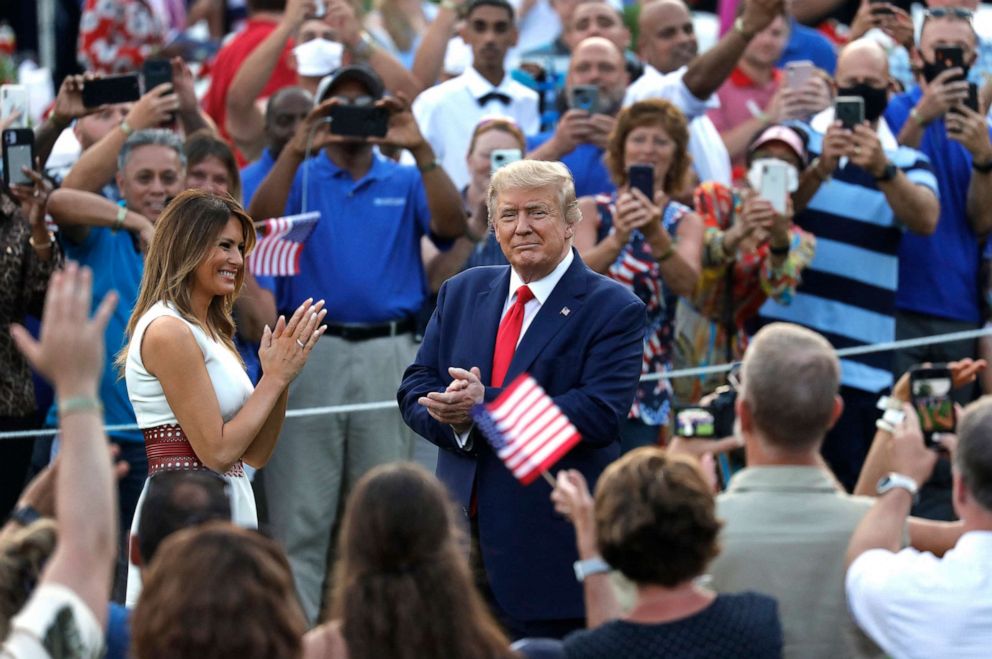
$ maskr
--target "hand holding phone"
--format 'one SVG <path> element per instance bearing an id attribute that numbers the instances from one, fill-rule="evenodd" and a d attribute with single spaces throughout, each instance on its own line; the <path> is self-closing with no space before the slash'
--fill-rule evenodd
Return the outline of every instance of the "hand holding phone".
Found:
<path id="1" fill-rule="evenodd" d="M 139 79 L 138 74 L 128 74 L 124 75 L 85 80 L 82 91 L 82 100 L 85 108 L 95 108 L 109 104 L 115 104 L 138 101 L 141 97 Z"/>
<path id="2" fill-rule="evenodd" d="M 935 446 L 934 435 L 938 433 L 954 433 L 956 424 L 954 401 L 951 395 L 953 384 L 952 373 L 946 365 L 925 366 L 914 367 L 910 372 L 910 392 L 912 405 L 919 418 L 926 446 L 931 447 Z"/>
<path id="3" fill-rule="evenodd" d="M 29 128 L 5 129 L 0 138 L 2 145 L 3 181 L 7 186 L 16 185 L 32 186 L 35 182 L 24 172 L 24 168 L 33 169 L 35 157 L 34 148 L 34 132 Z"/>
<path id="4" fill-rule="evenodd" d="M 628 168 L 628 179 L 630 188 L 640 190 L 648 200 L 654 202 L 654 167 L 647 165 L 633 165 Z"/>
<path id="5" fill-rule="evenodd" d="M 858 96 L 840 96 L 835 99 L 835 118 L 841 122 L 844 128 L 851 130 L 856 126 L 864 123 L 864 101 L 862 97 Z"/>
<path id="6" fill-rule="evenodd" d="M 598 108 L 598 98 L 599 90 L 597 86 L 593 85 L 575 85 L 570 88 L 568 98 L 570 108 L 575 109 L 579 109 L 590 113 L 595 113 Z"/>
<path id="7" fill-rule="evenodd" d="M 812 61 L 805 60 L 799 61 L 791 61 L 785 64 L 786 86 L 790 89 L 795 90 L 799 90 L 803 88 L 814 73 L 815 67 Z"/>
<path id="8" fill-rule="evenodd" d="M 386 107 L 376 106 L 363 106 L 339 104 L 331 107 L 328 114 L 331 120 L 330 131 L 334 134 L 344 136 L 364 138 L 373 137 L 385 137 L 388 131 L 389 118 L 390 114 Z"/>
<path id="9" fill-rule="evenodd" d="M 761 164 L 762 169 L 759 190 L 759 196 L 769 202 L 777 213 L 781 215 L 787 213 L 788 187 L 788 166 L 785 162 L 770 160 Z"/>

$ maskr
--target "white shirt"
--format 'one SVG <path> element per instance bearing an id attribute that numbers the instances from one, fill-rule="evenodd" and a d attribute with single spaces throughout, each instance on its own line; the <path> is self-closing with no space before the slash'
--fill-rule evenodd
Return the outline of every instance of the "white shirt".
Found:
<path id="1" fill-rule="evenodd" d="M 422 133 L 432 147 L 439 162 L 459 191 L 469 183 L 470 177 L 466 160 L 469 143 L 476 126 L 483 118 L 494 116 L 506 117 L 515 121 L 527 136 L 539 132 L 540 122 L 537 93 L 505 75 L 500 84 L 495 87 L 478 73 L 474 67 L 468 67 L 465 72 L 457 77 L 423 91 L 413 103 L 412 111 Z M 494 98 L 481 107 L 477 100 L 490 92 L 498 92 L 510 96 L 511 102 L 506 106 Z"/>
<path id="2" fill-rule="evenodd" d="M 524 305 L 524 316 L 521 327 L 521 331 L 516 345 L 518 346 L 541 307 L 545 303 L 560 280 L 571 265 L 575 256 L 570 248 L 564 258 L 549 274 L 542 278 L 526 284 L 534 297 Z M 501 316 L 501 322 L 516 301 L 518 288 L 525 285 L 520 276 L 511 267 L 510 278 L 506 299 Z M 472 428 L 461 434 L 453 430 L 459 447 L 465 449 Z"/>
<path id="3" fill-rule="evenodd" d="M 719 107 L 719 101 L 715 93 L 705 100 L 697 99 L 685 85 L 683 79 L 687 66 L 665 75 L 646 63 L 643 75 L 628 87 L 623 103 L 624 107 L 645 99 L 658 98 L 671 102 L 680 109 L 689 121 L 689 150 L 695 171 L 701 182 L 716 181 L 731 186 L 731 165 L 728 151 L 714 124 L 705 114 L 706 110 Z"/>
<path id="4" fill-rule="evenodd" d="M 909 548 L 896 553 L 881 549 L 868 550 L 856 559 L 847 571 L 846 588 L 849 608 L 858 625 L 889 655 L 898 658 L 909 657 L 930 658 L 947 657 L 984 659 L 992 655 L 992 532 L 973 531 L 963 535 L 943 559 Z"/>

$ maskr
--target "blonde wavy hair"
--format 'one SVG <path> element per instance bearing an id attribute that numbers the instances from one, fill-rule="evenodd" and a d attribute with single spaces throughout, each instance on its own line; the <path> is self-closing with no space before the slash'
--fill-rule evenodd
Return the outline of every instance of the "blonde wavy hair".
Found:
<path id="1" fill-rule="evenodd" d="M 14 531 L 0 549 L 0 640 L 7 636 L 11 619 L 23 608 L 39 580 L 44 567 L 55 548 L 57 537 L 55 521 L 48 519 L 41 519 L 20 530 Z"/>

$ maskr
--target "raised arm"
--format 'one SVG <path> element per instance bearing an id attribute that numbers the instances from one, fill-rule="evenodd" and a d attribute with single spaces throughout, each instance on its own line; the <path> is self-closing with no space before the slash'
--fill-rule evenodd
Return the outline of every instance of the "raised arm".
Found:
<path id="1" fill-rule="evenodd" d="M 284 415 L 288 386 L 304 365 L 311 349 L 326 328 L 320 324 L 325 314 L 322 301 L 315 305 L 308 299 L 296 311 L 288 323 L 281 317 L 272 331 L 266 328 L 259 353 L 263 375 L 257 387 L 238 413 L 230 421 L 224 421 L 201 351 L 189 327 L 182 321 L 169 317 L 157 319 L 147 327 L 141 346 L 131 347 L 139 350 L 146 369 L 160 381 L 168 403 L 198 457 L 208 468 L 223 474 L 242 458 L 253 467 L 264 467 L 274 449 Z"/>
<path id="2" fill-rule="evenodd" d="M 442 71 L 448 44 L 455 32 L 455 26 L 458 20 L 458 11 L 456 7 L 463 3 L 457 2 L 450 3 L 442 2 L 439 6 L 437 14 L 426 30 L 416 52 L 412 68 L 412 73 L 415 79 L 424 87 L 430 86 L 439 80 Z"/>
<path id="3" fill-rule="evenodd" d="M 86 239 L 91 227 L 103 227 L 127 230 L 141 237 L 143 247 L 147 247 L 154 232 L 154 225 L 144 216 L 120 206 L 101 196 L 90 192 L 62 188 L 51 193 L 48 203 L 48 212 L 70 241 L 79 243 Z"/>
<path id="4" fill-rule="evenodd" d="M 40 340 L 35 341 L 22 326 L 12 325 L 11 330 L 14 341 L 33 367 L 53 383 L 60 412 L 61 462 L 71 468 L 58 469 L 56 480 L 56 514 L 58 526 L 58 543 L 40 581 L 63 585 L 79 596 L 101 625 L 105 627 L 117 543 L 116 490 L 107 448 L 107 438 L 102 428 L 102 411 L 97 390 L 103 371 L 104 351 L 103 331 L 118 299 L 113 292 L 102 301 L 94 317 L 89 320 L 92 280 L 92 272 L 71 262 L 65 270 L 53 274 L 47 296 Z"/>

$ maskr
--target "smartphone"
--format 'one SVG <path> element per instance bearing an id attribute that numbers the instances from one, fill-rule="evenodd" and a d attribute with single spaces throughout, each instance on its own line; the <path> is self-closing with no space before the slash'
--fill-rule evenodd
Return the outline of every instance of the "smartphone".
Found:
<path id="1" fill-rule="evenodd" d="M 107 104 L 113 104 L 137 101 L 141 95 L 138 74 L 131 73 L 123 75 L 89 80 L 85 82 L 82 91 L 82 98 L 84 106 L 88 108 L 98 107 Z"/>
<path id="2" fill-rule="evenodd" d="M 165 83 L 172 83 L 173 79 L 172 68 L 171 62 L 166 59 L 150 59 L 145 61 L 142 67 L 143 91 L 146 94 L 153 89 L 158 86 Z"/>
<path id="3" fill-rule="evenodd" d="M 331 132 L 338 135 L 357 137 L 383 137 L 387 134 L 389 118 L 389 113 L 386 108 L 372 106 L 334 105 L 328 113 L 331 120 Z"/>
<path id="4" fill-rule="evenodd" d="M 14 128 L 27 128 L 29 119 L 29 110 L 28 91 L 26 87 L 22 85 L 7 84 L 0 86 L 0 119 L 6 118 L 15 112 L 19 112 L 19 118 L 10 126 Z"/>
<path id="5" fill-rule="evenodd" d="M 862 97 L 858 96 L 840 96 L 835 99 L 835 117 L 842 122 L 843 127 L 849 129 L 864 122 L 864 101 Z"/>
<path id="6" fill-rule="evenodd" d="M 935 61 L 939 66 L 941 70 L 946 70 L 952 68 L 959 68 L 963 72 L 965 69 L 963 48 L 956 46 L 939 46 L 934 48 L 935 57 Z M 963 74 L 952 79 L 956 80 L 960 80 L 964 78 Z"/>
<path id="7" fill-rule="evenodd" d="M 523 157 L 521 149 L 496 149 L 491 152 L 490 161 L 491 159 L 491 172 L 495 173 L 499 169 L 513 162 L 520 161 Z"/>
<path id="8" fill-rule="evenodd" d="M 27 128 L 5 129 L 0 138 L 2 145 L 3 179 L 6 186 L 15 185 L 33 185 L 33 181 L 22 171 L 22 166 L 33 170 L 34 164 L 34 134 L 32 130 Z"/>
<path id="9" fill-rule="evenodd" d="M 568 103 L 570 108 L 582 110 L 592 113 L 596 112 L 598 105 L 598 96 L 599 90 L 597 86 L 593 85 L 575 85 L 569 89 Z"/>
<path id="10" fill-rule="evenodd" d="M 762 162 L 761 181 L 758 193 L 760 197 L 770 202 L 775 211 L 783 215 L 786 211 L 786 204 L 788 196 L 788 165 L 780 161 Z"/>
<path id="11" fill-rule="evenodd" d="M 785 64 L 786 84 L 789 89 L 799 89 L 805 86 L 805 85 L 813 74 L 815 67 L 812 61 L 806 60 L 792 61 Z"/>
<path id="12" fill-rule="evenodd" d="M 951 396 L 952 388 L 952 374 L 946 365 L 939 364 L 932 366 L 916 366 L 910 370 L 910 384 L 911 402 L 919 418 L 925 442 L 928 447 L 934 446 L 933 434 L 938 433 L 953 433 L 956 425 L 954 401 Z"/>
<path id="13" fill-rule="evenodd" d="M 647 198 L 653 202 L 654 198 L 654 167 L 646 165 L 631 165 L 628 170 L 628 180 L 631 188 L 640 190 Z"/>
<path id="14" fill-rule="evenodd" d="M 676 426 L 675 431 L 678 436 L 687 438 L 708 439 L 717 439 L 715 420 L 711 412 L 701 407 L 690 407 L 678 411 L 676 415 Z"/>

